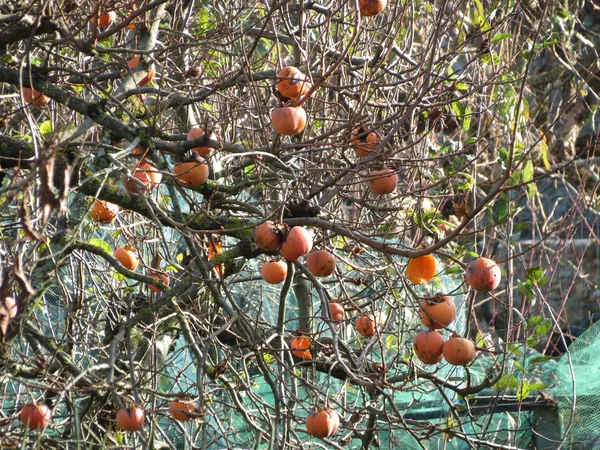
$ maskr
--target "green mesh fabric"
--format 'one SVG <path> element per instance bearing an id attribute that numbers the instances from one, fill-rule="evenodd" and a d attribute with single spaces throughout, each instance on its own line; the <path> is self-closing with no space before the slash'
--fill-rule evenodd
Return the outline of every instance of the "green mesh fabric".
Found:
<path id="1" fill-rule="evenodd" d="M 565 448 L 574 449 L 600 449 L 600 411 L 597 394 L 600 390 L 600 367 L 598 357 L 600 353 L 600 323 L 596 322 L 569 347 L 569 352 L 561 357 L 553 374 L 555 384 L 549 391 L 557 398 L 561 425 L 561 430 L 565 438 Z"/>

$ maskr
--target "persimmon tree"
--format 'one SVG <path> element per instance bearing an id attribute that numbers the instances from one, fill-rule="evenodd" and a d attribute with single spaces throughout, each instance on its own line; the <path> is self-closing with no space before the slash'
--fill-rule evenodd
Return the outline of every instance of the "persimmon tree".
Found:
<path id="1" fill-rule="evenodd" d="M 561 331 L 560 310 L 552 309 L 546 283 L 561 262 L 534 251 L 575 226 L 579 211 L 552 222 L 537 186 L 559 176 L 579 193 L 580 208 L 595 207 L 589 195 L 598 187 L 592 158 L 597 136 L 584 128 L 598 101 L 598 70 L 593 48 L 598 42 L 597 12 L 589 4 L 468 0 L 423 2 L 348 0 L 255 2 L 71 0 L 0 1 L 1 94 L 0 113 L 1 218 L 0 365 L 3 394 L 0 425 L 3 446 L 114 448 L 127 444 L 144 448 L 365 448 L 375 445 L 424 449 L 441 438 L 456 448 L 522 448 L 533 438 L 499 431 L 493 418 L 502 415 L 501 396 L 506 389 L 518 390 L 516 414 L 525 410 L 530 391 L 545 388 L 538 364 L 526 365 L 523 355 L 544 346 L 549 330 Z M 53 417 L 46 428 L 22 424 L 18 414 L 47 404 Z M 436 412 L 428 418 L 406 410 L 434 398 Z M 470 399 L 491 389 L 496 393 L 485 407 L 471 408 Z M 468 262 L 484 256 L 472 267 L 475 290 L 464 281 Z"/>

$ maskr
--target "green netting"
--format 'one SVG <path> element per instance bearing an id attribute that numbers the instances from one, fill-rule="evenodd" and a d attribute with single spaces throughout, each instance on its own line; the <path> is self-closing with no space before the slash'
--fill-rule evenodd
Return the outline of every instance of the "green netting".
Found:
<path id="1" fill-rule="evenodd" d="M 600 390 L 600 363 L 598 357 L 600 353 L 600 323 L 596 322 L 569 347 L 569 352 L 561 357 L 553 374 L 554 385 L 550 390 L 558 402 L 562 433 L 565 434 L 565 447 L 576 449 L 595 449 L 600 448 L 600 405 L 597 395 Z"/>

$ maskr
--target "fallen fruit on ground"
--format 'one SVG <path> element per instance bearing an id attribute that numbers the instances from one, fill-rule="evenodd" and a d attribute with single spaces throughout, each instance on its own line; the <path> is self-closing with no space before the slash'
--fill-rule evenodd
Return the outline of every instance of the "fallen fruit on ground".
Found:
<path id="1" fill-rule="evenodd" d="M 496 289 L 500 283 L 501 279 L 501 271 L 499 266 L 492 260 L 487 258 L 479 257 L 469 263 L 466 269 L 466 278 L 467 282 L 475 291 L 482 292 L 487 292 Z"/>
<path id="2" fill-rule="evenodd" d="M 314 412 L 307 417 L 306 426 L 308 434 L 314 437 L 321 438 L 326 438 L 331 437 L 337 433 L 340 422 L 340 418 L 336 411 L 329 409 L 321 409 Z"/>
<path id="3" fill-rule="evenodd" d="M 436 296 L 429 299 L 426 299 L 421 302 L 419 311 L 422 324 L 431 329 L 442 329 L 449 326 L 456 316 L 456 306 L 453 300 L 449 297 L 438 293 Z"/>
<path id="4" fill-rule="evenodd" d="M 302 107 L 290 106 L 275 107 L 271 112 L 272 127 L 278 132 L 283 135 L 296 135 L 303 131 L 306 125 L 307 119 L 306 111 Z"/>
<path id="5" fill-rule="evenodd" d="M 116 216 L 119 211 L 119 206 L 103 200 L 95 200 L 93 207 L 90 213 L 91 218 L 96 222 L 102 224 L 110 224 L 115 220 Z"/>
<path id="6" fill-rule="evenodd" d="M 265 221 L 257 226 L 255 230 L 254 237 L 256 245 L 263 250 L 268 251 L 274 251 L 278 249 L 283 241 L 282 234 L 272 221 Z"/>
<path id="7" fill-rule="evenodd" d="M 207 181 L 209 174 L 209 168 L 207 162 L 200 156 L 196 155 L 184 161 L 180 162 L 174 166 L 173 173 L 175 176 L 175 181 L 180 185 L 186 187 L 199 187 Z"/>
<path id="8" fill-rule="evenodd" d="M 333 254 L 326 250 L 317 250 L 317 251 L 310 253 L 307 258 L 307 268 L 314 276 L 319 277 L 326 277 L 332 274 L 336 267 L 336 259 Z"/>
<path id="9" fill-rule="evenodd" d="M 52 415 L 49 407 L 44 404 L 29 404 L 24 406 L 20 413 L 20 419 L 23 425 L 30 430 L 43 430 L 49 425 Z"/>
<path id="10" fill-rule="evenodd" d="M 373 314 L 367 314 L 369 315 L 364 315 L 358 318 L 356 322 L 356 326 L 357 332 L 361 335 L 365 337 L 370 337 L 376 334 L 377 330 L 377 326 L 375 318 Z"/>
<path id="11" fill-rule="evenodd" d="M 312 236 L 308 230 L 300 226 L 295 226 L 290 229 L 280 248 L 280 253 L 286 260 L 294 261 L 311 251 L 313 244 Z"/>
<path id="12" fill-rule="evenodd" d="M 370 173 L 368 177 L 368 186 L 369 190 L 375 194 L 388 194 L 394 192 L 396 188 L 398 181 L 398 177 L 393 169 L 382 169 L 380 170 L 375 170 Z"/>
<path id="13" fill-rule="evenodd" d="M 413 344 L 413 348 L 418 359 L 425 364 L 435 364 L 443 359 L 443 354 L 444 339 L 441 333 L 434 331 L 422 331 L 416 335 Z"/>
<path id="14" fill-rule="evenodd" d="M 437 273 L 437 268 L 436 261 L 433 255 L 429 254 L 410 259 L 408 263 L 405 275 L 408 280 L 415 284 L 426 284 L 430 282 Z"/>
<path id="15" fill-rule="evenodd" d="M 129 244 L 128 244 L 123 247 L 119 248 L 114 251 L 114 257 L 118 260 L 121 265 L 130 270 L 135 270 L 139 264 L 139 260 L 136 249 Z"/>
<path id="16" fill-rule="evenodd" d="M 278 284 L 284 281 L 287 275 L 287 263 L 284 261 L 270 261 L 263 264 L 261 268 L 261 274 L 263 278 L 267 283 L 272 284 Z"/>
<path id="17" fill-rule="evenodd" d="M 137 431 L 143 427 L 144 419 L 144 410 L 139 406 L 133 406 L 128 408 L 123 408 L 118 411 L 116 418 L 117 425 L 124 431 Z"/>
<path id="18" fill-rule="evenodd" d="M 196 409 L 196 405 L 191 401 L 183 399 L 177 399 L 179 400 L 174 400 L 169 403 L 169 413 L 171 417 L 175 420 L 182 422 L 186 422 L 191 420 L 195 417 Z"/>
<path id="19" fill-rule="evenodd" d="M 449 364 L 465 366 L 475 359 L 476 353 L 475 347 L 472 341 L 461 337 L 456 336 L 450 338 L 444 343 L 443 350 L 443 357 Z"/>

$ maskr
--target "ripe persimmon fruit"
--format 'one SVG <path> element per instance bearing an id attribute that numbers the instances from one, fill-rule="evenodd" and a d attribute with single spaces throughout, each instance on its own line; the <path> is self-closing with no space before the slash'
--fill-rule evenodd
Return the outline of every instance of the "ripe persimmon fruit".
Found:
<path id="1" fill-rule="evenodd" d="M 375 317 L 373 314 L 368 314 L 362 316 L 358 318 L 355 325 L 356 325 L 357 332 L 361 335 L 365 337 L 370 337 L 376 334 L 377 330 L 377 325 Z"/>
<path id="2" fill-rule="evenodd" d="M 96 222 L 102 224 L 108 224 L 112 223 L 115 219 L 119 211 L 119 206 L 103 200 L 95 200 L 94 204 L 90 213 L 91 218 Z"/>
<path id="3" fill-rule="evenodd" d="M 410 259 L 405 274 L 408 280 L 415 284 L 428 284 L 437 272 L 437 268 L 436 261 L 433 255 L 429 254 Z"/>
<path id="4" fill-rule="evenodd" d="M 209 168 L 207 162 L 200 156 L 196 155 L 175 165 L 173 171 L 175 177 L 175 181 L 180 185 L 186 187 L 199 187 L 207 181 L 209 174 Z"/>
<path id="5" fill-rule="evenodd" d="M 276 108 L 271 111 L 272 126 L 277 132 L 283 135 L 296 135 L 302 132 L 305 128 L 307 120 L 307 114 L 303 107 L 289 106 L 282 106 Z"/>
<path id="6" fill-rule="evenodd" d="M 501 279 L 501 270 L 495 261 L 487 258 L 479 257 L 469 263 L 466 269 L 466 278 L 467 282 L 475 291 L 482 292 L 487 292 L 496 289 L 500 283 Z"/>
<path id="7" fill-rule="evenodd" d="M 290 229 L 280 248 L 280 254 L 286 259 L 290 261 L 294 261 L 311 251 L 313 244 L 313 240 L 311 234 L 306 228 L 299 226 L 295 226 Z"/>
<path id="8" fill-rule="evenodd" d="M 278 249 L 283 241 L 283 237 L 280 228 L 275 226 L 274 222 L 270 221 L 265 221 L 257 226 L 255 230 L 254 237 L 256 245 L 263 250 L 268 251 L 274 251 Z"/>
<path id="9" fill-rule="evenodd" d="M 336 259 L 334 255 L 330 252 L 326 250 L 318 250 L 309 254 L 307 258 L 306 265 L 308 269 L 314 276 L 319 277 L 327 277 L 333 273 L 336 267 Z"/>
<path id="10" fill-rule="evenodd" d="M 261 268 L 261 273 L 262 277 L 267 283 L 272 284 L 277 284 L 281 283 L 286 279 L 287 273 L 287 263 L 284 261 L 270 261 L 263 264 Z"/>
<path id="11" fill-rule="evenodd" d="M 369 190 L 375 194 L 388 194 L 394 192 L 396 188 L 398 181 L 398 176 L 393 169 L 383 169 L 381 170 L 375 170 L 370 173 L 368 177 L 368 186 Z"/>
<path id="12" fill-rule="evenodd" d="M 137 431 L 143 427 L 145 413 L 142 407 L 134 405 L 134 406 L 127 408 L 123 408 L 119 410 L 116 416 L 116 420 L 117 424 L 122 430 L 127 431 Z"/>
<path id="13" fill-rule="evenodd" d="M 456 316 L 456 306 L 453 300 L 449 297 L 438 293 L 436 296 L 429 299 L 426 299 L 421 302 L 419 311 L 422 324 L 431 329 L 442 329 L 450 325 Z"/>
<path id="14" fill-rule="evenodd" d="M 443 357 L 442 353 L 443 351 L 444 339 L 441 333 L 434 331 L 422 331 L 416 335 L 413 344 L 413 348 L 418 359 L 425 364 L 434 364 L 441 361 Z"/>
<path id="15" fill-rule="evenodd" d="M 340 418 L 336 411 L 329 409 L 319 409 L 308 416 L 306 422 L 306 426 L 308 434 L 314 437 L 321 438 L 326 438 L 331 437 L 337 433 L 340 422 Z"/>
<path id="16" fill-rule="evenodd" d="M 378 14 L 382 12 L 386 8 L 387 4 L 387 0 L 358 0 L 360 14 L 363 16 L 373 16 Z"/>
<path id="17" fill-rule="evenodd" d="M 139 260 L 136 249 L 129 244 L 127 244 L 123 247 L 119 248 L 114 251 L 114 257 L 118 260 L 121 265 L 130 270 L 135 270 L 139 264 Z"/>
<path id="18" fill-rule="evenodd" d="M 360 126 L 352 131 L 351 135 L 352 139 L 351 143 L 355 152 L 359 156 L 368 156 L 377 146 L 381 140 L 378 134 L 374 131 L 369 132 L 366 136 L 360 136 L 367 132 L 364 127 Z"/>
<path id="19" fill-rule="evenodd" d="M 444 343 L 443 350 L 443 357 L 449 364 L 456 365 L 461 365 L 463 366 L 468 364 L 475 359 L 476 354 L 476 350 L 473 342 L 468 339 L 456 336 L 450 338 Z"/>
<path id="20" fill-rule="evenodd" d="M 307 359 L 312 360 L 312 355 L 309 349 L 310 345 L 310 338 L 301 335 L 293 338 L 290 345 L 291 350 L 294 355 L 299 358 Z"/>

